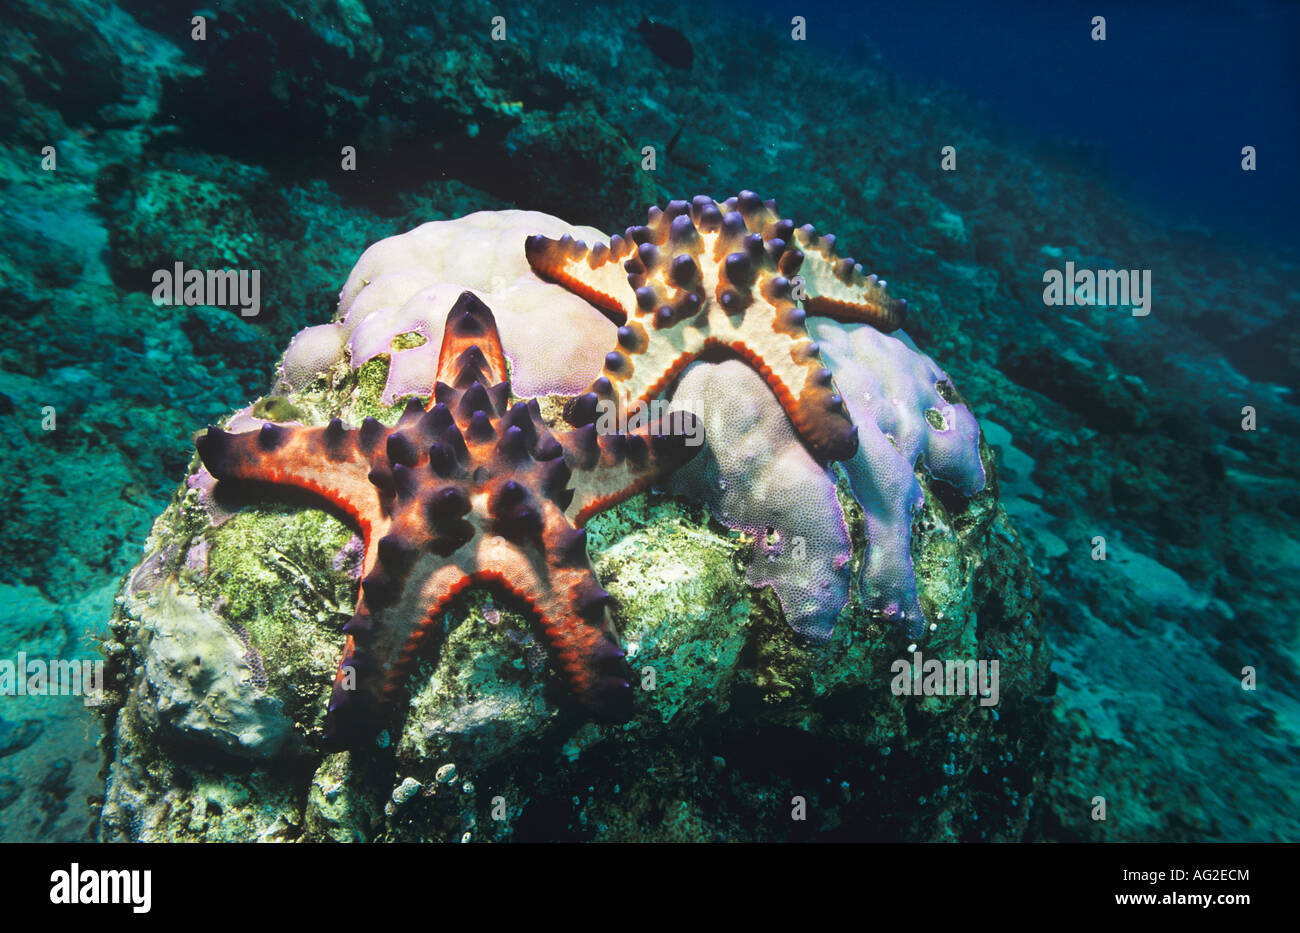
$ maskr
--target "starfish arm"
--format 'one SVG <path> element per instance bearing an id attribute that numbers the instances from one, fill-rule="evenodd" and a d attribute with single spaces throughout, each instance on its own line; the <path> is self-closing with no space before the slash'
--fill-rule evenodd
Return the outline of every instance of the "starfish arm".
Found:
<path id="1" fill-rule="evenodd" d="M 616 324 L 622 325 L 635 309 L 635 303 L 629 296 L 628 279 L 618 260 L 632 255 L 632 248 L 619 236 L 612 237 L 610 246 L 601 243 L 591 247 L 566 235 L 558 240 L 540 236 L 529 237 L 525 243 L 525 254 L 534 272 L 544 279 L 557 283 L 588 301 Z"/>
<path id="2" fill-rule="evenodd" d="M 581 577 L 581 581 L 569 589 L 534 601 L 533 605 L 545 640 L 556 663 L 556 668 L 579 703 L 598 719 L 608 722 L 624 722 L 631 717 L 632 695 L 623 653 L 606 621 L 608 594 L 599 586 L 589 569 Z"/>
<path id="3" fill-rule="evenodd" d="M 486 515 L 491 523 L 475 541 L 473 582 L 490 584 L 525 606 L 536 620 L 553 658 L 555 669 L 581 704 L 597 716 L 608 721 L 623 721 L 631 712 L 630 688 L 607 608 L 609 595 L 599 587 L 588 560 L 585 534 L 570 525 L 553 493 L 568 473 L 568 466 L 558 457 L 533 474 L 517 474 L 520 478 L 489 493 Z"/>
<path id="4" fill-rule="evenodd" d="M 749 327 L 742 330 L 733 326 L 731 321 L 716 313 L 710 316 L 711 334 L 706 344 L 705 356 L 722 350 L 741 358 L 762 377 L 778 399 L 814 458 L 822 462 L 849 459 L 857 451 L 857 432 L 834 386 L 832 375 L 821 358 L 818 346 L 809 336 L 803 323 L 805 313 L 788 301 L 775 297 L 776 303 L 764 317 L 773 323 L 767 328 Z"/>
<path id="5" fill-rule="evenodd" d="M 569 485 L 575 494 L 565 511 L 566 516 L 580 529 L 593 516 L 646 489 L 663 476 L 679 467 L 699 453 L 703 442 L 703 425 L 692 413 L 679 411 L 663 415 L 656 424 L 635 426 L 625 434 L 601 434 L 596 423 L 559 434 L 557 438 L 564 450 L 565 461 L 573 471 Z"/>
<path id="6" fill-rule="evenodd" d="M 805 255 L 800 274 L 804 277 L 807 296 L 803 303 L 807 314 L 823 316 L 850 323 L 869 323 L 887 334 L 903 325 L 907 310 L 906 301 L 888 296 L 885 283 L 873 275 L 864 274 L 863 268 L 851 258 L 839 258 L 833 250 L 834 240 L 814 234 L 810 236 L 800 230 L 795 232 Z"/>
<path id="7" fill-rule="evenodd" d="M 709 348 L 707 328 L 683 328 L 665 330 L 655 335 L 653 339 L 620 348 L 607 354 L 602 376 L 612 388 L 610 396 L 621 404 L 628 403 L 635 408 L 656 397 L 666 390 L 683 370 Z M 591 388 L 599 396 L 604 396 L 603 383 L 599 377 Z"/>
<path id="8" fill-rule="evenodd" d="M 507 382 L 508 375 L 504 353 L 495 320 L 489 308 L 471 291 L 463 291 L 449 311 L 439 355 L 438 370 L 435 381 L 463 389 L 476 380 L 487 386 Z"/>
<path id="9" fill-rule="evenodd" d="M 379 492 L 369 478 L 371 471 L 371 447 L 377 442 L 379 431 L 366 427 L 359 431 L 345 429 L 337 418 L 325 427 L 293 427 L 267 423 L 258 431 L 231 434 L 211 426 L 195 443 L 206 468 L 220 481 L 245 481 L 290 486 L 318 495 L 336 506 L 356 522 L 368 544 L 374 529 L 383 525 L 383 511 Z"/>
<path id="10" fill-rule="evenodd" d="M 426 553 L 404 575 L 410 580 L 423 580 L 421 585 L 401 585 L 405 582 L 384 575 L 382 568 L 365 579 L 356 613 L 344 628 L 347 638 L 327 712 L 325 734 L 330 741 L 354 746 L 359 738 L 372 736 L 382 718 L 399 706 L 398 699 L 405 696 L 405 681 L 420 659 L 430 656 L 443 631 L 440 618 L 448 603 L 474 582 L 455 562 L 443 563 L 441 559 Z M 468 548 L 457 556 L 464 558 Z"/>
<path id="11" fill-rule="evenodd" d="M 558 670 L 579 702 L 599 719 L 611 722 L 625 722 L 632 714 L 632 696 L 624 653 L 619 647 L 608 611 L 610 596 L 600 586 L 591 568 L 586 551 L 586 534 L 566 523 L 557 511 L 548 523 L 543 542 L 547 573 L 547 586 L 530 590 L 516 587 L 515 592 L 532 606 Z"/>

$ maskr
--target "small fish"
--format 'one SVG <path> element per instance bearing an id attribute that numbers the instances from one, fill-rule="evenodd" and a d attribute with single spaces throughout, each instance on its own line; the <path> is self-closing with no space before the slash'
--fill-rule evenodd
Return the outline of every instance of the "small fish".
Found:
<path id="1" fill-rule="evenodd" d="M 654 55 L 672 67 L 688 71 L 692 67 L 694 54 L 692 46 L 683 33 L 672 27 L 654 21 L 643 15 L 637 30 L 640 34 Z"/>
<path id="2" fill-rule="evenodd" d="M 683 121 L 668 142 L 665 153 L 677 165 L 690 171 L 700 174 L 707 172 L 708 164 L 702 164 L 683 154 L 677 154 L 676 149 L 688 122 Z"/>
<path id="3" fill-rule="evenodd" d="M 685 127 L 685 123 L 682 123 L 673 135 L 668 143 L 665 151 L 667 155 L 671 156 L 680 138 Z"/>

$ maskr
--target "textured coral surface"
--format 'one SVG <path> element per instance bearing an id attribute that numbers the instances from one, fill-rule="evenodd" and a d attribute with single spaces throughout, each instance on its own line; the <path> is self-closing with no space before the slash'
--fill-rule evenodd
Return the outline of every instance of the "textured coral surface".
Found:
<path id="1" fill-rule="evenodd" d="M 985 487 L 985 473 L 980 461 L 979 428 L 970 410 L 959 401 L 949 378 L 900 331 L 888 336 L 869 326 L 846 326 L 820 319 L 810 319 L 809 328 L 836 378 L 858 430 L 859 450 L 844 465 L 855 498 L 863 510 L 870 550 L 860 572 L 862 597 L 868 608 L 902 624 L 914 637 L 922 632 L 926 617 L 918 600 L 911 551 L 912 518 L 924 497 L 913 470 L 919 464 L 935 478 L 952 486 L 960 495 L 970 497 Z"/>
<path id="2" fill-rule="evenodd" d="M 430 393 L 446 310 L 460 292 L 468 289 L 490 304 L 500 324 L 506 355 L 511 360 L 514 389 L 525 398 L 553 393 L 570 394 L 583 388 L 594 376 L 607 345 L 613 342 L 613 328 L 591 313 L 587 305 L 561 289 L 538 280 L 529 270 L 521 247 L 527 236 L 541 234 L 601 237 L 595 229 L 572 226 L 550 215 L 529 211 L 481 211 L 454 220 L 428 223 L 368 247 L 352 270 L 339 296 L 339 324 L 334 326 L 348 343 L 352 365 L 359 367 L 380 353 L 392 354 L 383 400 Z M 393 348 L 392 341 L 398 334 L 418 334 L 424 342 L 404 349 Z M 532 309 L 546 308 L 544 322 L 528 318 Z"/>
<path id="3" fill-rule="evenodd" d="M 822 641 L 828 637 L 849 596 L 849 566 L 852 548 L 833 473 L 815 461 L 799 439 L 783 409 L 756 372 L 738 359 L 717 363 L 696 362 L 687 367 L 673 395 L 673 409 L 703 413 L 705 432 L 705 453 L 673 474 L 669 489 L 707 504 L 719 522 L 746 534 L 752 541 L 746 576 L 754 587 L 772 586 L 783 607 L 786 620 L 797 632 Z"/>

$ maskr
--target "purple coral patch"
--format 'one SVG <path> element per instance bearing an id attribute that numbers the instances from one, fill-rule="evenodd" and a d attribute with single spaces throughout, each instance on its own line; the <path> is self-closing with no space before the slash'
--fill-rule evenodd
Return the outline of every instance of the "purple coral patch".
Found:
<path id="1" fill-rule="evenodd" d="M 859 582 L 865 606 L 903 625 L 912 637 L 925 630 L 911 555 L 911 519 L 925 497 L 912 469 L 918 458 L 930 473 L 969 496 L 983 488 L 986 479 L 979 455 L 979 427 L 967 406 L 949 402 L 940 393 L 940 385 L 949 384 L 948 376 L 900 330 L 889 336 L 868 325 L 847 325 L 821 318 L 809 318 L 809 332 L 819 344 L 859 432 L 859 453 L 843 464 L 856 499 L 863 506 L 869 543 Z"/>
<path id="2" fill-rule="evenodd" d="M 187 489 L 196 491 L 198 503 L 203 509 L 212 527 L 218 527 L 230 518 L 234 514 L 224 508 L 216 501 L 214 492 L 217 481 L 205 467 L 200 465 L 194 474 L 188 476 L 185 482 Z"/>
<path id="3" fill-rule="evenodd" d="M 361 579 L 364 557 L 364 543 L 360 536 L 354 534 L 349 540 L 334 556 L 331 563 L 334 570 L 346 573 L 354 579 Z"/>
<path id="4" fill-rule="evenodd" d="M 832 475 L 814 461 L 796 435 L 782 407 L 761 377 L 743 362 L 732 360 L 716 364 L 697 362 L 686 369 L 673 398 L 672 408 L 695 412 L 705 423 L 705 450 L 677 472 L 667 485 L 671 490 L 705 502 L 719 521 L 731 528 L 744 531 L 754 538 L 748 570 L 748 581 L 755 587 L 771 586 L 779 598 L 790 626 L 815 641 L 829 638 L 838 615 L 847 602 L 849 583 L 847 567 L 853 551 Z"/>

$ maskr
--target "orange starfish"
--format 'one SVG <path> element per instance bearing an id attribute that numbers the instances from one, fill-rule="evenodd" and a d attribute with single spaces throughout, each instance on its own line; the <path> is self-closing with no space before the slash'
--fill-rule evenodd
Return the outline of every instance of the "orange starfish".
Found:
<path id="1" fill-rule="evenodd" d="M 511 404 L 505 358 L 491 311 L 473 294 L 464 292 L 449 313 L 439 358 L 436 388 L 427 408 L 414 398 L 393 428 L 368 417 L 358 429 L 347 429 L 337 417 L 326 428 L 264 424 L 259 431 L 232 435 L 211 427 L 196 442 L 202 460 L 220 482 L 259 482 L 305 489 L 335 504 L 359 527 L 365 544 L 362 585 L 355 613 L 344 629 L 347 637 L 326 719 L 326 738 L 352 745 L 375 734 L 403 695 L 406 677 L 440 632 L 441 613 L 459 592 L 482 583 L 512 598 L 536 618 L 558 672 L 581 704 L 601 719 L 621 720 L 631 712 L 631 688 L 607 608 L 610 596 L 600 586 L 588 562 L 583 524 L 590 516 L 626 498 L 695 455 L 687 436 L 699 437 L 689 415 L 674 419 L 675 433 L 654 434 L 649 430 L 599 436 L 592 424 L 554 436 L 542 419 L 535 399 Z"/>
<path id="2" fill-rule="evenodd" d="M 585 298 L 619 326 L 617 348 L 607 354 L 603 374 L 565 412 L 573 424 L 593 423 L 603 401 L 634 411 L 666 389 L 686 365 L 700 357 L 740 356 L 767 381 L 810 450 L 821 461 L 848 459 L 857 450 L 856 432 L 804 322 L 806 313 L 871 324 L 887 332 L 899 327 L 905 316 L 905 301 L 889 298 L 884 284 L 851 259 L 840 259 L 834 252 L 835 238 L 778 216 L 775 204 L 747 191 L 722 203 L 703 196 L 650 209 L 647 222 L 590 248 L 580 241 L 532 236 L 524 247 L 533 271 Z"/>

